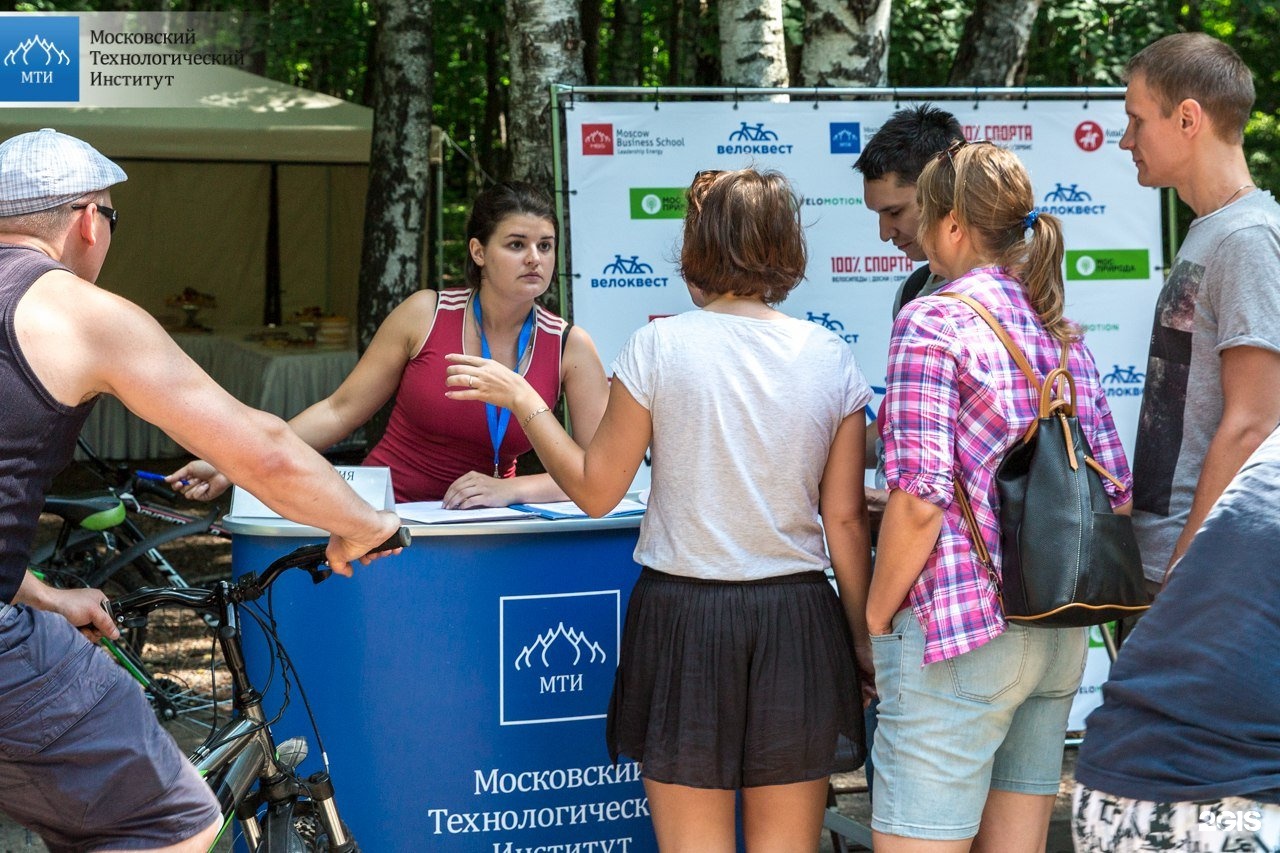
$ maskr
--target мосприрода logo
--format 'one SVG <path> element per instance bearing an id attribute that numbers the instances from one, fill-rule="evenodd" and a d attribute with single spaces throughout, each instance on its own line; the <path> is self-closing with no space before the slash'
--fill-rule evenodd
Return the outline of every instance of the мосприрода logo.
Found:
<path id="1" fill-rule="evenodd" d="M 620 642 L 620 593 L 617 589 L 591 592 L 501 597 L 499 626 L 500 674 L 500 725 L 518 725 L 601 718 L 606 716 Z"/>
<path id="2" fill-rule="evenodd" d="M 75 102 L 79 100 L 79 18 L 75 16 L 35 16 L 16 15 L 0 17 L 0 101 L 15 102 Z"/>
<path id="3" fill-rule="evenodd" d="M 668 276 L 659 275 L 655 277 L 653 265 L 643 261 L 635 254 L 625 257 L 620 253 L 616 253 L 612 261 L 604 265 L 599 276 L 590 278 L 590 288 L 639 288 L 666 287 L 668 283 Z"/>
<path id="4" fill-rule="evenodd" d="M 716 145 L 716 153 L 720 155 L 746 154 L 765 155 L 774 155 L 791 154 L 794 146 L 791 144 L 779 143 L 779 133 L 766 127 L 763 122 L 751 124 L 744 120 L 740 122 L 740 126 L 728 134 L 728 144 Z"/>

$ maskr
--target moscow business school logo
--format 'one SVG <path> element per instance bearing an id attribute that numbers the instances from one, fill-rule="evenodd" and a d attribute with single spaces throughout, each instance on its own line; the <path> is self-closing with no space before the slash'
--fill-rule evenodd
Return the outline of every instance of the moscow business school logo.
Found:
<path id="1" fill-rule="evenodd" d="M 614 259 L 604 265 L 599 276 L 590 278 L 590 288 L 641 288 L 666 287 L 668 283 L 668 276 L 653 276 L 653 266 L 641 260 L 638 255 L 623 256 L 619 253 L 614 255 Z"/>
<path id="2" fill-rule="evenodd" d="M 0 18 L 0 101 L 15 102 L 75 102 L 79 100 L 79 17 L 43 17 L 7 16 Z"/>
<path id="3" fill-rule="evenodd" d="M 620 593 L 617 589 L 591 592 L 503 597 L 499 598 L 500 702 L 500 725 L 523 725 L 603 718 L 607 710 L 616 666 L 620 633 Z"/>
<path id="4" fill-rule="evenodd" d="M 684 148 L 685 138 L 657 135 L 646 129 L 633 130 L 615 129 L 612 123 L 584 123 L 581 128 L 582 144 L 582 155 L 587 156 L 639 155 L 662 155 L 666 150 Z"/>

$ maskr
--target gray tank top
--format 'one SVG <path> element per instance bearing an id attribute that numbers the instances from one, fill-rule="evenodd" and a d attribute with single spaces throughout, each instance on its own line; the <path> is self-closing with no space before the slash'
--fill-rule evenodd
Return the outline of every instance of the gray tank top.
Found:
<path id="1" fill-rule="evenodd" d="M 71 459 L 77 436 L 96 399 L 71 408 L 56 401 L 36 377 L 19 347 L 14 321 L 17 304 L 36 280 L 51 270 L 66 268 L 37 250 L 0 243 L 0 324 L 4 328 L 0 345 L 0 601 L 11 602 L 22 581 L 45 494 L 53 478 Z"/>

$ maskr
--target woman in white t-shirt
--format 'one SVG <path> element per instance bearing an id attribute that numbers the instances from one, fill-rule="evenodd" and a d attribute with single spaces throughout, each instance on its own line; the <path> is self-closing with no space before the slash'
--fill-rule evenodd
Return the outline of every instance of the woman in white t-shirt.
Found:
<path id="1" fill-rule="evenodd" d="M 634 559 L 645 567 L 631 595 L 607 729 L 609 752 L 640 760 L 659 846 L 668 850 L 733 851 L 736 790 L 742 792 L 744 833 L 750 849 L 817 849 L 828 781 L 838 749 L 859 759 L 864 755 L 861 684 L 870 691 L 870 668 L 864 609 L 870 574 L 869 536 L 863 489 L 864 407 L 872 394 L 846 343 L 818 325 L 789 317 L 774 309 L 804 277 L 806 253 L 798 200 L 783 175 L 749 170 L 699 173 L 689 191 L 680 266 L 698 310 L 651 322 L 633 334 L 616 360 L 608 408 L 588 449 L 578 448 L 525 381 L 500 364 L 471 356 L 450 355 L 449 397 L 500 404 L 515 413 L 553 479 L 590 515 L 604 515 L 620 501 L 652 444 L 652 488 Z M 838 600 L 823 572 L 832 566 L 842 596 Z"/>

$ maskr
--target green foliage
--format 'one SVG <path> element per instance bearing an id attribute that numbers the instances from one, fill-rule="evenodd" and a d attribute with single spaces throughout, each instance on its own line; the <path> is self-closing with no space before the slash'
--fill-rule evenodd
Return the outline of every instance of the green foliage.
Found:
<path id="1" fill-rule="evenodd" d="M 1026 83 L 1030 85 L 1055 86 L 1122 86 L 1123 69 L 1129 57 L 1160 37 L 1175 30 L 1173 11 L 1160 3 L 1123 0 L 1051 0 L 1041 7 L 1028 49 Z"/>
<path id="2" fill-rule="evenodd" d="M 888 80 L 892 86 L 942 86 L 946 84 L 963 29 L 972 5 L 971 0 L 902 0 L 893 4 L 891 14 Z"/>

